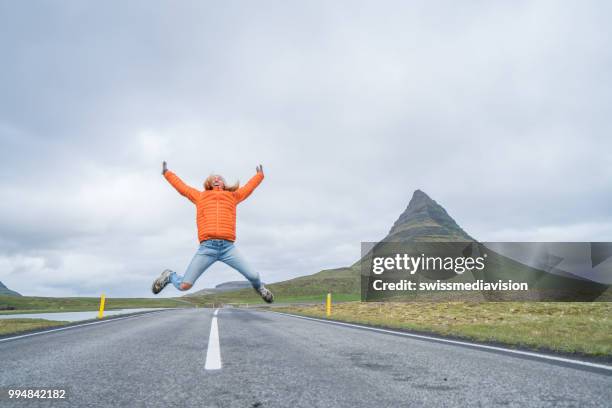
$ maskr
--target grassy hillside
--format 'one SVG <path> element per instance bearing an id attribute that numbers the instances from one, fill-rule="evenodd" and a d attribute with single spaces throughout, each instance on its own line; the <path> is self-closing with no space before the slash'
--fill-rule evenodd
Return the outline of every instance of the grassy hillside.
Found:
<path id="1" fill-rule="evenodd" d="M 354 268 L 339 268 L 335 269 L 325 270 L 315 274 L 301 277 L 277 283 L 266 285 L 274 294 L 276 303 L 302 303 L 320 302 L 329 292 L 333 293 L 335 301 L 352 301 L 360 299 L 360 285 L 359 270 Z M 187 300 L 201 305 L 209 303 L 264 303 L 256 292 L 251 288 L 242 290 L 208 295 L 183 297 Z"/>
<path id="2" fill-rule="evenodd" d="M 307 295 L 318 295 L 330 292 L 348 294 L 359 294 L 360 290 L 359 275 L 360 277 L 359 269 L 350 267 L 352 268 L 341 268 L 325 270 L 314 274 L 296 278 L 286 281 L 273 284 L 269 286 L 275 290 L 275 294 L 284 295 L 302 296 Z"/>
<path id="3" fill-rule="evenodd" d="M 96 297 L 72 297 L 58 298 L 44 297 L 14 296 L 0 296 L 0 314 L 20 313 L 25 312 L 73 311 L 83 311 L 96 310 L 99 308 L 100 298 Z M 190 303 L 182 299 L 159 299 L 137 298 L 106 298 L 105 309 L 141 308 L 164 307 L 192 307 Z"/>

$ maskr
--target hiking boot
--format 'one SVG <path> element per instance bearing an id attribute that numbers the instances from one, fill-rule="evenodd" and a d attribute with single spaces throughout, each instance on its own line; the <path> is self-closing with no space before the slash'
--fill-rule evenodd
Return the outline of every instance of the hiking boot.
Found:
<path id="1" fill-rule="evenodd" d="M 269 290 L 262 284 L 256 291 L 262 298 L 265 302 L 269 303 L 273 303 L 274 299 L 274 297 L 271 291 Z"/>
<path id="2" fill-rule="evenodd" d="M 170 282 L 170 276 L 172 273 L 172 271 L 166 268 L 154 282 L 152 286 L 152 290 L 153 294 L 157 294 L 163 290 L 166 285 Z"/>

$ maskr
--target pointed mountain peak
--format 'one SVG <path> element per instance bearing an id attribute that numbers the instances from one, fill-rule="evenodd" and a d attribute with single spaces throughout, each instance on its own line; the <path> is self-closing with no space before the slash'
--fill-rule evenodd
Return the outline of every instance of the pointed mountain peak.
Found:
<path id="1" fill-rule="evenodd" d="M 421 190 L 416 189 L 406 209 L 400 216 L 394 224 L 385 240 L 396 241 L 431 240 L 447 241 L 466 240 L 473 240 L 454 220 L 446 211 L 443 207 Z"/>
<path id="2" fill-rule="evenodd" d="M 413 193 L 413 199 L 416 195 L 416 197 L 424 197 L 428 199 L 430 199 L 430 197 L 423 191 L 419 189 L 416 189 Z"/>
<path id="3" fill-rule="evenodd" d="M 419 189 L 415 190 L 407 208 L 407 209 L 421 207 L 425 205 L 436 205 L 435 201 L 430 198 L 426 193 Z"/>

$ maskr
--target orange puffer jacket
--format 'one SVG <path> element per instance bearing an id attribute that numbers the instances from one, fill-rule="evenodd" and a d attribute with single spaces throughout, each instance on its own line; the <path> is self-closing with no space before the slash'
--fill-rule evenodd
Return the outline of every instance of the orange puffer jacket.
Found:
<path id="1" fill-rule="evenodd" d="M 179 193 L 187 198 L 196 205 L 196 218 L 198 230 L 198 237 L 200 242 L 209 239 L 222 239 L 231 241 L 235 241 L 236 237 L 235 229 L 236 221 L 236 208 L 237 204 L 246 199 L 261 182 L 264 178 L 263 173 L 258 173 L 249 180 L 246 185 L 233 192 L 217 189 L 200 191 L 184 183 L 177 175 L 170 171 L 165 171 L 164 176 L 168 181 Z"/>

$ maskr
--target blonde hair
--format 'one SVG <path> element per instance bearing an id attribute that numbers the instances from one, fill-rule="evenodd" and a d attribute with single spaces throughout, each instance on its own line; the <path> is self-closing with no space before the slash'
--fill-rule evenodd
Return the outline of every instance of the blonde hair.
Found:
<path id="1" fill-rule="evenodd" d="M 210 174 L 206 179 L 204 183 L 204 186 L 205 190 L 212 190 L 213 188 L 214 177 L 220 177 L 224 182 L 224 190 L 227 191 L 233 192 L 240 188 L 240 184 L 238 180 L 234 185 L 228 186 L 225 181 L 225 180 L 222 175 Z"/>

